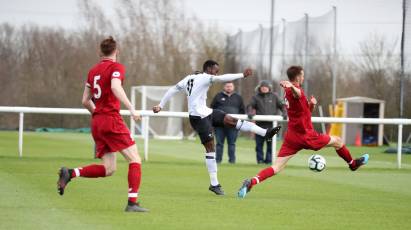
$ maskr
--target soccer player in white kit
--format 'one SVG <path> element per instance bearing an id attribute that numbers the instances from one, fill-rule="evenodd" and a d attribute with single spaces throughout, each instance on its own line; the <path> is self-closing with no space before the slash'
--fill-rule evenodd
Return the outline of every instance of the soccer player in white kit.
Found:
<path id="1" fill-rule="evenodd" d="M 218 180 L 217 173 L 217 168 L 215 148 L 213 132 L 213 127 L 235 127 L 239 130 L 244 131 L 250 131 L 258 135 L 263 136 L 270 140 L 274 135 L 278 133 L 281 127 L 279 126 L 269 129 L 264 129 L 251 122 L 237 119 L 227 114 L 221 110 L 208 108 L 206 104 L 207 94 L 209 87 L 215 82 L 226 82 L 248 77 L 252 75 L 252 69 L 246 68 L 243 73 L 231 74 L 226 74 L 217 76 L 219 69 L 218 63 L 212 60 L 207 60 L 203 66 L 203 73 L 192 74 L 187 76 L 175 85 L 169 89 L 163 97 L 159 105 L 153 107 L 153 113 L 159 113 L 169 99 L 178 92 L 184 90 L 187 96 L 189 117 L 191 126 L 197 132 L 206 151 L 205 155 L 206 163 L 210 178 L 210 183 L 209 190 L 218 195 L 224 195 L 224 192 Z"/>

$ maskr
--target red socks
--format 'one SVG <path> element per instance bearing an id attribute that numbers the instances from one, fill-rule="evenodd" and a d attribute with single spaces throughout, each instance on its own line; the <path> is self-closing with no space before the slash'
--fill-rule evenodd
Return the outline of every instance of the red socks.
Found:
<path id="1" fill-rule="evenodd" d="M 128 179 L 128 183 L 129 187 L 128 194 L 128 200 L 131 202 L 136 203 L 138 195 L 138 192 L 141 180 L 141 164 L 137 163 L 131 163 L 129 164 Z"/>
<path id="2" fill-rule="evenodd" d="M 339 156 L 346 161 L 349 165 L 353 163 L 354 162 L 351 155 L 350 154 L 349 150 L 347 149 L 345 145 L 343 145 L 343 147 L 337 150 L 336 151 Z"/>
<path id="3" fill-rule="evenodd" d="M 129 165 L 128 176 L 128 183 L 129 187 L 128 192 L 128 201 L 131 202 L 136 203 L 138 195 L 138 192 L 141 180 L 141 164 L 137 163 L 130 163 Z M 106 175 L 106 171 L 104 165 L 102 165 L 92 164 L 87 166 L 78 168 L 70 169 L 71 173 L 71 178 L 78 177 L 85 177 L 90 178 L 105 177 Z"/>
<path id="4" fill-rule="evenodd" d="M 275 175 L 275 172 L 273 168 L 271 166 L 260 171 L 256 176 L 252 178 L 251 182 L 252 186 L 259 183 L 272 176 Z"/>
<path id="5" fill-rule="evenodd" d="M 106 175 L 106 171 L 104 165 L 101 165 L 93 164 L 80 168 L 74 168 L 71 173 L 71 178 L 78 177 L 80 177 L 78 176 L 90 178 L 105 177 Z"/>

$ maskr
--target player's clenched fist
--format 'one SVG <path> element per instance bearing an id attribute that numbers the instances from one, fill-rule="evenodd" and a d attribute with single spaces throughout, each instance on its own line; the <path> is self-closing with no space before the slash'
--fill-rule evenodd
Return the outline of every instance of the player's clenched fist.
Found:
<path id="1" fill-rule="evenodd" d="M 311 94 L 310 102 L 311 104 L 316 105 L 317 103 L 317 99 L 312 95 Z"/>
<path id="2" fill-rule="evenodd" d="M 161 107 L 158 105 L 157 105 L 152 108 L 152 109 L 154 113 L 157 113 L 161 111 Z"/>
<path id="3" fill-rule="evenodd" d="M 252 69 L 250 68 L 248 68 L 244 70 L 243 74 L 245 78 L 252 75 Z"/>
<path id="4" fill-rule="evenodd" d="M 138 121 L 141 120 L 141 116 L 138 114 L 134 112 L 134 113 L 131 114 L 134 121 Z"/>
<path id="5" fill-rule="evenodd" d="M 288 88 L 292 87 L 292 83 L 288 81 L 280 81 L 280 86 L 284 88 Z"/>

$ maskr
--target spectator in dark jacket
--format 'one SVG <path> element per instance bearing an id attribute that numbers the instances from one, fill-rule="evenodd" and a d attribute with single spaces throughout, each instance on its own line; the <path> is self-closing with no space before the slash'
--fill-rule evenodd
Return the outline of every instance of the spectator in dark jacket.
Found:
<path id="1" fill-rule="evenodd" d="M 234 92 L 235 88 L 233 82 L 226 82 L 223 87 L 223 91 L 215 95 L 212 102 L 210 107 L 213 109 L 219 109 L 227 113 L 232 114 L 245 114 L 245 108 L 242 97 L 238 94 Z M 235 152 L 235 145 L 238 133 L 238 131 L 236 128 L 222 127 L 216 127 L 215 130 L 216 142 L 217 140 L 216 149 L 216 159 L 217 163 L 221 163 L 223 154 L 224 146 L 224 142 L 227 138 L 229 163 L 235 163 L 236 159 Z"/>
<path id="2" fill-rule="evenodd" d="M 282 101 L 277 94 L 272 92 L 272 86 L 269 81 L 263 79 L 256 88 L 256 95 L 252 97 L 251 102 L 247 107 L 247 113 L 250 120 L 255 115 L 281 115 L 285 116 L 285 111 L 284 106 Z M 255 135 L 256 147 L 256 159 L 258 164 L 264 163 L 268 164 L 272 164 L 272 145 L 271 141 L 267 141 L 262 137 Z M 263 128 L 271 128 L 274 124 L 271 122 L 261 121 L 257 121 L 256 124 Z M 264 159 L 264 151 L 263 153 L 264 142 L 266 142 L 266 153 Z"/>

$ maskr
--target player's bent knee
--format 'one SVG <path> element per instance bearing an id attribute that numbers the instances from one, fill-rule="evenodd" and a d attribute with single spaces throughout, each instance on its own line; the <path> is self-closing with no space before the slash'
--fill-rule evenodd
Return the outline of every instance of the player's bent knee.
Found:
<path id="1" fill-rule="evenodd" d="M 137 163 L 141 164 L 141 159 L 139 155 L 140 154 L 135 153 L 133 156 L 133 158 L 128 162 L 131 163 Z"/>
<path id="2" fill-rule="evenodd" d="M 111 176 L 115 173 L 116 169 L 116 167 L 110 166 L 108 167 L 106 167 L 106 176 Z"/>
<path id="3" fill-rule="evenodd" d="M 113 175 L 115 171 L 111 171 L 113 170 L 109 171 L 106 171 L 106 177 L 112 176 Z"/>
<path id="4" fill-rule="evenodd" d="M 273 165 L 272 167 L 275 173 L 276 174 L 277 174 L 282 171 L 285 167 L 285 165 Z"/>
<path id="5" fill-rule="evenodd" d="M 129 154 L 127 158 L 126 158 L 129 164 L 130 163 L 137 163 L 141 164 L 141 159 L 138 153 L 136 152 L 132 152 L 134 153 Z"/>
<path id="6" fill-rule="evenodd" d="M 236 122 L 237 120 L 237 119 L 227 114 L 225 114 L 224 119 L 225 122 Z"/>
<path id="7" fill-rule="evenodd" d="M 138 153 L 137 147 L 136 145 L 132 145 L 126 149 L 120 151 L 121 153 L 127 161 L 129 163 L 137 163 L 141 164 L 141 159 Z"/>
<path id="8" fill-rule="evenodd" d="M 214 140 L 210 140 L 210 141 L 203 143 L 203 147 L 204 146 L 207 153 L 210 152 L 215 152 L 215 147 Z"/>
<path id="9" fill-rule="evenodd" d="M 230 126 L 235 127 L 235 126 L 237 123 L 238 119 L 235 118 L 227 114 L 224 117 L 224 124 Z"/>
<path id="10" fill-rule="evenodd" d="M 342 147 L 343 145 L 342 139 L 341 138 L 337 136 L 333 136 L 334 140 L 333 146 L 338 149 Z"/>

